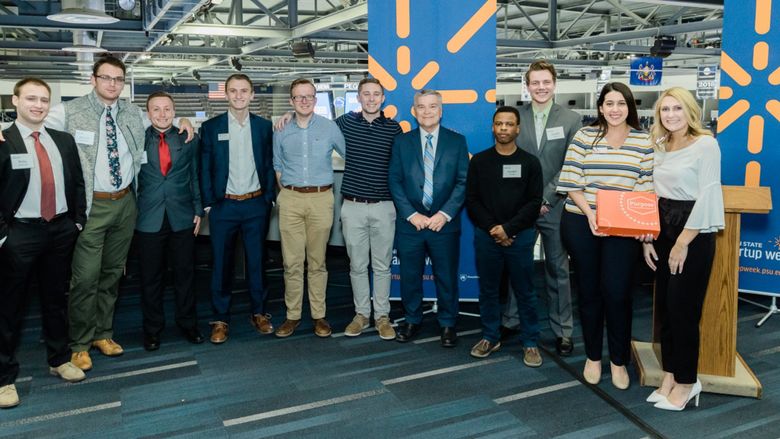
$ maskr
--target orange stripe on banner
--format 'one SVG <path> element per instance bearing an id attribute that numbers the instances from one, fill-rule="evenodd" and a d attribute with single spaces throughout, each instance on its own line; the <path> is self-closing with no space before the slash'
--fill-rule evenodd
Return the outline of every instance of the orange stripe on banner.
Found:
<path id="1" fill-rule="evenodd" d="M 756 161 L 751 161 L 746 165 L 745 172 L 745 186 L 750 187 L 760 187 L 761 164 Z"/>
<path id="2" fill-rule="evenodd" d="M 747 72 L 740 66 L 724 51 L 722 51 L 721 58 L 721 69 L 724 71 L 741 86 L 745 86 L 749 85 L 752 79 L 749 73 Z"/>
<path id="3" fill-rule="evenodd" d="M 771 7 L 772 0 L 756 0 L 756 5 L 755 28 L 755 32 L 761 35 L 765 34 L 770 31 L 771 23 L 771 18 L 772 14 Z"/>
<path id="4" fill-rule="evenodd" d="M 753 56 L 753 67 L 758 70 L 763 70 L 768 66 L 769 47 L 766 42 L 759 42 L 754 45 Z"/>
<path id="5" fill-rule="evenodd" d="M 413 79 L 411 83 L 412 87 L 418 90 L 424 88 L 433 77 L 438 73 L 439 69 L 439 65 L 434 61 L 429 61 L 422 69 Z"/>
<path id="6" fill-rule="evenodd" d="M 410 32 L 410 0 L 396 0 L 396 33 L 399 38 L 405 38 L 409 36 Z"/>
<path id="7" fill-rule="evenodd" d="M 405 75 L 409 73 L 410 69 L 410 50 L 408 46 L 399 46 L 397 50 L 397 70 L 399 74 Z"/>
<path id="8" fill-rule="evenodd" d="M 476 102 L 478 98 L 478 93 L 474 90 L 439 90 L 442 96 L 442 102 L 446 104 L 467 104 Z"/>
<path id="9" fill-rule="evenodd" d="M 765 107 L 768 112 L 780 122 L 780 101 L 772 99 L 766 102 Z"/>
<path id="10" fill-rule="evenodd" d="M 456 33 L 447 43 L 447 48 L 449 52 L 454 53 L 458 52 L 473 36 L 495 13 L 497 8 L 496 4 L 496 0 L 487 0 L 483 5 Z"/>
<path id="11" fill-rule="evenodd" d="M 753 154 L 757 154 L 760 153 L 763 147 L 764 127 L 764 118 L 759 115 L 754 115 L 749 119 L 748 138 L 748 151 Z"/>
<path id="12" fill-rule="evenodd" d="M 397 107 L 393 105 L 389 105 L 385 107 L 383 111 L 385 116 L 388 118 L 395 118 L 395 117 L 398 113 Z"/>
<path id="13" fill-rule="evenodd" d="M 780 68 L 778 68 L 775 70 L 769 75 L 768 80 L 770 84 L 775 85 L 780 85 Z"/>
<path id="14" fill-rule="evenodd" d="M 407 121 L 404 120 L 404 121 L 399 122 L 400 127 L 402 128 L 403 132 L 407 132 L 411 131 L 411 124 Z"/>
<path id="15" fill-rule="evenodd" d="M 368 68 L 369 72 L 372 76 L 380 81 L 385 89 L 389 91 L 394 91 L 397 87 L 397 83 L 395 79 L 370 55 L 368 57 Z"/>
<path id="16" fill-rule="evenodd" d="M 414 106 L 412 106 L 409 111 L 412 116 L 416 119 L 416 112 Z"/>
<path id="17" fill-rule="evenodd" d="M 726 86 L 722 86 L 719 90 L 719 98 L 722 99 L 730 99 L 733 95 L 733 89 L 730 87 Z"/>
<path id="18" fill-rule="evenodd" d="M 495 89 L 491 89 L 487 91 L 486 91 L 484 95 L 484 99 L 488 102 L 495 103 L 496 101 L 496 91 Z"/>
<path id="19" fill-rule="evenodd" d="M 737 101 L 732 107 L 721 113 L 718 119 L 718 127 L 717 129 L 719 133 L 724 131 L 735 121 L 747 111 L 751 107 L 748 101 L 744 99 Z"/>

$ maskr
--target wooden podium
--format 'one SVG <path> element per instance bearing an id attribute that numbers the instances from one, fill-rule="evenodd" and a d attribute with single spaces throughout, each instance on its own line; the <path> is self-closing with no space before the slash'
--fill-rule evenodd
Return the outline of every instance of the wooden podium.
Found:
<path id="1" fill-rule="evenodd" d="M 723 186 L 725 214 L 725 229 L 717 234 L 715 257 L 706 295 L 700 325 L 700 350 L 698 372 L 704 391 L 708 392 L 760 398 L 762 393 L 762 385 L 736 350 L 739 252 L 741 213 L 767 214 L 771 209 L 771 193 L 768 187 Z M 653 343 L 633 341 L 632 348 L 642 386 L 660 386 L 663 374 L 660 364 L 661 353 L 659 340 L 660 324 L 656 308 L 653 310 Z"/>

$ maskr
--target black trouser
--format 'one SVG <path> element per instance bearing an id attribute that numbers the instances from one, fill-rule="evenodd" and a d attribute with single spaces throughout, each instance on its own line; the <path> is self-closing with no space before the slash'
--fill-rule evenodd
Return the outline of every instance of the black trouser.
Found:
<path id="1" fill-rule="evenodd" d="M 611 362 L 618 366 L 626 365 L 630 359 L 630 349 L 632 314 L 631 285 L 634 268 L 640 252 L 640 242 L 633 238 L 613 237 L 598 237 L 593 235 L 589 227 L 587 219 L 584 215 L 564 212 L 561 225 L 562 240 L 576 268 L 575 272 L 578 285 L 580 321 L 582 325 L 586 356 L 593 361 L 600 361 L 602 356 L 604 322 L 606 317 L 608 345 Z"/>
<path id="2" fill-rule="evenodd" d="M 25 223 L 14 221 L 9 225 L 7 239 L 0 250 L 0 386 L 14 383 L 18 375 L 19 365 L 15 355 L 20 339 L 20 328 L 30 280 L 33 276 L 37 277 L 41 311 L 42 333 L 47 349 L 47 362 L 52 367 L 57 367 L 70 360 L 71 352 L 68 346 L 68 330 L 66 288 L 67 273 L 78 231 L 73 221 L 68 216 L 61 216 L 48 223 Z"/>
<path id="3" fill-rule="evenodd" d="M 151 233 L 137 232 L 136 241 L 140 250 L 139 262 L 142 298 L 143 327 L 145 334 L 158 335 L 165 326 L 165 320 L 163 304 L 163 297 L 165 278 L 166 254 L 172 269 L 176 308 L 175 313 L 176 324 L 183 329 L 190 329 L 196 327 L 197 321 L 195 294 L 193 290 L 194 262 L 194 242 L 193 227 L 174 233 L 165 214 L 160 232 Z"/>
<path id="4" fill-rule="evenodd" d="M 683 384 L 692 384 L 696 382 L 699 353 L 699 324 L 715 251 L 715 233 L 700 233 L 689 243 L 687 256 L 684 262 L 682 272 L 672 276 L 668 264 L 669 254 L 683 228 L 693 206 L 693 201 L 680 201 L 659 199 L 659 209 L 661 220 L 661 234 L 654 244 L 659 259 L 656 264 L 655 308 L 660 318 L 660 336 L 662 355 L 663 370 L 673 374 L 676 382 Z"/>

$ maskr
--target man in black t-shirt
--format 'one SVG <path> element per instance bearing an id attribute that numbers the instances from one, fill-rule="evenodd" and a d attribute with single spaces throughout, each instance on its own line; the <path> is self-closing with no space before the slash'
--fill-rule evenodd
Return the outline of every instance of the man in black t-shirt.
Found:
<path id="1" fill-rule="evenodd" d="M 524 349 L 524 363 L 530 367 L 539 367 L 543 362 L 537 346 L 540 331 L 536 311 L 536 297 L 533 287 L 533 252 L 535 237 L 534 225 L 542 202 L 542 172 L 539 160 L 531 154 L 517 148 L 515 140 L 519 134 L 519 112 L 513 107 L 499 107 L 493 117 L 493 131 L 496 142 L 494 146 L 475 155 L 470 162 L 467 180 L 466 207 L 475 226 L 474 237 L 476 263 L 480 286 L 479 304 L 484 337 L 471 349 L 471 355 L 482 359 L 501 347 L 500 337 L 501 307 L 499 300 L 499 288 L 502 271 L 506 265 L 512 288 L 518 302 L 521 320 L 520 329 L 520 340 Z"/>

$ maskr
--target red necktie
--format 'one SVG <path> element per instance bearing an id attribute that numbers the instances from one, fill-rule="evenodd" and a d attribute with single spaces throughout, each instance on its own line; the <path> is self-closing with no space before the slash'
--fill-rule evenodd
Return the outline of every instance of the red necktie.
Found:
<path id="1" fill-rule="evenodd" d="M 164 138 L 164 133 L 160 133 L 159 150 L 159 156 L 160 166 L 161 172 L 163 176 L 167 176 L 167 173 L 170 171 L 172 163 L 170 153 L 169 147 Z"/>
<path id="2" fill-rule="evenodd" d="M 44 220 L 49 221 L 56 215 L 56 199 L 54 177 L 51 163 L 48 154 L 39 139 L 40 132 L 33 132 L 32 135 L 38 160 L 41 180 L 41 200 L 40 204 L 41 216 Z"/>

